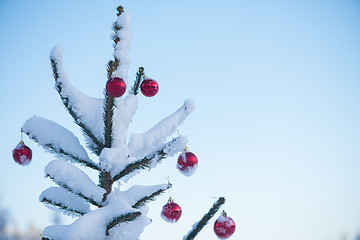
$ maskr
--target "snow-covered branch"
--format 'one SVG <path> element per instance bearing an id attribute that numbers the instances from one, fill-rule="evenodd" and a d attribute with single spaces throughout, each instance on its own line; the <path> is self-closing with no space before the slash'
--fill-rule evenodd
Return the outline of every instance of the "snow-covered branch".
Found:
<path id="1" fill-rule="evenodd" d="M 113 133 L 112 131 L 113 142 L 112 146 L 115 147 L 125 147 L 126 145 L 127 135 L 127 131 L 129 126 L 133 119 L 133 117 L 137 109 L 138 99 L 136 98 L 138 97 L 133 94 L 129 94 L 125 99 L 119 98 L 115 99 L 114 105 L 115 105 L 114 111 L 113 122 Z"/>
<path id="2" fill-rule="evenodd" d="M 129 140 L 128 147 L 130 151 L 130 155 L 136 155 L 140 156 L 143 155 L 157 147 L 162 145 L 168 136 L 170 136 L 183 122 L 186 118 L 194 109 L 194 103 L 190 98 L 184 102 L 183 106 L 178 109 L 178 110 L 168 117 L 164 119 L 157 124 L 145 133 L 139 134 L 132 134 Z"/>
<path id="3" fill-rule="evenodd" d="M 141 212 L 132 212 L 134 213 L 130 213 L 124 214 L 120 216 L 113 219 L 108 225 L 106 229 L 106 235 L 109 235 L 109 230 L 119 224 L 122 223 L 133 221 L 135 218 L 141 215 Z"/>
<path id="4" fill-rule="evenodd" d="M 45 168 L 46 176 L 50 177 L 55 183 L 89 202 L 94 205 L 100 207 L 102 206 L 102 200 L 106 190 L 98 186 L 82 171 L 73 165 L 65 161 L 59 160 L 52 160 Z"/>
<path id="5" fill-rule="evenodd" d="M 208 222 L 217 212 L 220 208 L 225 202 L 225 198 L 224 197 L 220 197 L 214 204 L 211 208 L 207 214 L 205 214 L 203 218 L 198 222 L 193 225 L 193 227 L 190 231 L 186 236 L 184 236 L 183 240 L 193 240 L 195 237 L 202 229 Z"/>
<path id="6" fill-rule="evenodd" d="M 118 173 L 114 175 L 113 180 L 116 181 L 120 179 L 137 170 L 155 167 L 157 163 L 161 162 L 160 161 L 168 156 L 172 156 L 177 153 L 183 151 L 187 141 L 185 137 L 181 136 L 180 136 L 176 138 L 175 138 L 161 147 L 156 150 L 148 154 L 143 158 L 129 164 L 122 170 Z"/>
<path id="7" fill-rule="evenodd" d="M 160 184 L 162 185 L 145 186 L 139 185 L 135 185 L 130 188 L 124 192 L 120 193 L 125 196 L 129 202 L 130 205 L 134 208 L 138 208 L 144 205 L 148 202 L 153 200 L 162 193 L 171 187 L 171 184 Z"/>
<path id="8" fill-rule="evenodd" d="M 63 157 L 71 161 L 76 162 L 97 170 L 101 170 L 99 165 L 91 160 L 85 150 L 80 143 L 77 137 L 70 131 L 58 124 L 52 121 L 34 115 L 26 121 L 22 127 L 22 131 L 30 137 L 33 140 L 37 142 L 47 150 Z"/>
<path id="9" fill-rule="evenodd" d="M 51 187 L 43 191 L 39 198 L 39 200 L 47 205 L 50 205 L 60 209 L 63 210 L 62 212 L 67 215 L 74 216 L 83 215 L 91 211 L 89 203 L 70 192 L 66 191 L 66 190 L 60 187 Z"/>
<path id="10" fill-rule="evenodd" d="M 51 239 L 61 240 L 76 239 L 96 240 L 105 239 L 106 235 L 109 231 L 109 230 L 122 223 L 133 220 L 142 214 L 141 211 L 133 209 L 125 198 L 120 194 L 111 193 L 108 197 L 107 205 L 92 211 L 80 217 L 70 225 L 55 225 L 47 227 L 43 232 L 44 237 Z"/>
<path id="11" fill-rule="evenodd" d="M 123 78 L 124 81 L 127 82 L 128 72 L 129 65 L 131 60 L 129 59 L 128 53 L 131 41 L 130 16 L 127 12 L 123 12 L 123 8 L 119 9 L 118 17 L 114 25 L 114 44 L 115 42 L 114 50 L 114 54 L 116 69 L 115 71 L 119 77 Z"/>
<path id="12" fill-rule="evenodd" d="M 102 100 L 89 97 L 77 90 L 70 82 L 66 73 L 63 68 L 61 51 L 60 47 L 56 46 L 51 51 L 50 57 L 53 73 L 55 80 L 55 87 L 68 111 L 73 118 L 75 123 L 80 126 L 87 138 L 88 147 L 96 154 L 100 154 L 104 142 L 103 135 L 103 123 L 100 117 L 102 114 Z"/>

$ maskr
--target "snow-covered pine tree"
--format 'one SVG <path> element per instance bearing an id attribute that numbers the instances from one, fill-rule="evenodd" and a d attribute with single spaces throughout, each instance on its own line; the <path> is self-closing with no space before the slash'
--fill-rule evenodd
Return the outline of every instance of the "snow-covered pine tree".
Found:
<path id="1" fill-rule="evenodd" d="M 66 240 L 77 239 L 81 240 L 122 239 L 132 240 L 139 239 L 144 227 L 152 221 L 146 217 L 147 209 L 146 204 L 171 187 L 170 183 L 151 186 L 134 185 L 125 191 L 113 190 L 113 185 L 116 181 L 132 178 L 143 169 L 153 168 L 164 159 L 172 156 L 184 150 L 187 139 L 181 135 L 167 142 L 165 141 L 179 126 L 194 109 L 194 102 L 189 99 L 175 112 L 142 134 L 133 134 L 128 138 L 127 130 L 137 108 L 137 96 L 141 82 L 144 81 L 144 68 L 139 68 L 134 84 L 125 97 L 113 97 L 105 90 L 103 99 L 98 99 L 87 96 L 75 88 L 70 82 L 66 73 L 63 68 L 61 51 L 59 47 L 54 47 L 51 52 L 50 59 L 55 81 L 55 87 L 65 107 L 75 122 L 81 129 L 85 138 L 87 146 L 99 160 L 93 161 L 75 135 L 70 131 L 55 122 L 34 115 L 25 122 L 21 130 L 40 145 L 57 156 L 57 160 L 52 160 L 45 168 L 46 176 L 53 180 L 58 186 L 49 188 L 42 192 L 39 200 L 52 208 L 61 209 L 62 213 L 78 217 L 71 225 L 55 225 L 44 228 L 43 239 Z M 107 67 L 107 78 L 111 79 L 115 77 L 126 80 L 129 62 L 128 51 L 131 36 L 129 24 L 129 16 L 119 5 L 117 19 L 113 25 L 114 33 L 114 60 L 109 61 Z M 193 239 L 219 209 L 225 200 L 222 196 L 200 221 L 196 223 L 184 239 Z M 85 172 L 78 168 L 77 163 L 99 172 L 99 184 L 94 183 Z"/>

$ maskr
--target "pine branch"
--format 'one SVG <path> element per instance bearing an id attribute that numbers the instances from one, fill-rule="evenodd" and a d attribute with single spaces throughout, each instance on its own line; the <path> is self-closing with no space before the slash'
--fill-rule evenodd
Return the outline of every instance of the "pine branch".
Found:
<path id="1" fill-rule="evenodd" d="M 216 213 L 225 202 L 225 198 L 224 197 L 220 197 L 214 204 L 207 214 L 204 215 L 204 216 L 193 228 L 183 239 L 186 240 L 193 240 L 196 236 L 208 222 Z"/>
<path id="2" fill-rule="evenodd" d="M 143 67 L 140 67 L 139 70 L 136 75 L 136 80 L 134 82 L 134 87 L 133 85 L 132 90 L 135 96 L 136 95 L 137 95 L 139 91 L 140 85 L 142 78 L 144 75 L 145 74 L 144 69 Z"/>
<path id="3" fill-rule="evenodd" d="M 114 98 L 108 95 L 105 90 L 104 109 L 103 121 L 104 120 L 105 147 L 110 148 L 112 147 L 112 143 L 113 139 L 112 136 L 113 126 L 114 104 Z M 106 193 L 103 198 L 103 202 L 105 201 L 107 196 L 111 191 L 113 182 L 114 182 L 109 172 L 104 171 L 99 174 L 99 186 L 105 189 Z M 109 80 L 120 64 L 120 60 L 115 57 L 115 60 L 109 60 L 107 67 L 107 76 Z M 117 31 L 122 28 L 115 23 L 113 27 L 115 32 L 114 37 L 114 50 L 117 44 L 121 39 L 117 36 Z M 120 16 L 123 11 L 122 5 L 117 8 L 118 11 L 117 16 Z"/>
<path id="4" fill-rule="evenodd" d="M 161 194 L 165 191 L 172 187 L 173 186 L 169 183 L 166 189 L 160 189 L 152 194 L 141 199 L 135 203 L 132 207 L 133 208 L 138 208 L 146 204 L 147 202 L 155 200 L 155 198 Z"/>
<path id="5" fill-rule="evenodd" d="M 179 144 L 178 141 L 184 141 L 180 139 L 184 138 L 180 136 L 178 137 L 173 139 L 167 143 L 162 146 L 161 148 L 145 157 L 128 165 L 121 171 L 112 178 L 114 182 L 135 171 L 138 170 L 144 169 L 151 168 L 152 163 L 155 161 L 159 163 L 163 159 L 167 157 L 169 155 L 171 156 L 177 152 L 181 149 L 180 151 L 184 148 L 182 147 L 179 148 Z"/>
<path id="6" fill-rule="evenodd" d="M 106 233 L 107 237 L 109 234 L 109 230 L 117 225 L 121 223 L 133 221 L 136 218 L 141 215 L 141 212 L 132 212 L 134 213 L 130 213 L 122 215 L 114 219 L 107 225 Z"/>
<path id="7" fill-rule="evenodd" d="M 102 205 L 89 197 L 85 196 L 84 194 L 75 192 L 73 189 L 66 184 L 65 183 L 61 183 L 55 180 L 51 175 L 47 174 L 46 173 L 46 177 L 48 177 L 53 180 L 56 184 L 72 193 L 82 198 L 88 202 L 94 205 L 95 206 L 100 207 L 98 208 L 102 207 Z"/>
<path id="8" fill-rule="evenodd" d="M 114 34 L 114 39 L 113 37 L 114 45 L 114 49 L 115 49 L 120 40 L 120 39 L 117 34 L 118 31 L 121 30 L 122 26 L 118 26 L 115 21 L 113 26 Z M 117 9 L 118 13 L 116 14 L 118 18 L 124 11 L 124 10 L 122 6 L 120 4 Z M 115 67 L 115 71 L 119 65 L 120 61 L 115 55 L 115 61 L 114 63 Z"/>
<path id="9" fill-rule="evenodd" d="M 66 98 L 68 97 L 62 95 L 62 83 L 58 81 L 59 77 L 59 69 L 57 63 L 55 59 L 51 59 L 51 63 L 53 74 L 56 84 L 56 88 L 65 107 L 73 118 L 74 121 L 91 140 L 95 145 L 96 146 L 91 146 L 91 150 L 97 155 L 99 156 L 101 152 L 101 151 L 104 147 L 102 143 L 95 136 L 91 131 L 84 123 L 80 121 L 80 119 L 75 112 L 70 103 L 69 98 Z"/>
<path id="10" fill-rule="evenodd" d="M 128 165 L 127 166 L 126 168 L 112 178 L 114 179 L 112 180 L 116 181 L 131 173 L 136 170 L 150 168 L 151 163 L 155 158 L 159 162 L 164 158 L 166 157 L 166 153 L 161 149 L 154 154 L 150 156 L 147 156 L 142 159 Z"/>
<path id="11" fill-rule="evenodd" d="M 112 138 L 113 125 L 114 105 L 114 98 L 110 96 L 105 91 L 104 106 L 104 112 L 103 117 L 105 129 L 104 128 L 105 147 L 110 148 L 111 148 L 113 139 Z M 111 192 L 112 186 L 113 181 L 109 172 L 104 171 L 99 174 L 99 186 L 105 189 L 106 190 L 106 194 L 104 196 L 103 201 L 107 200 L 106 199 L 106 196 Z M 108 75 L 113 75 L 110 72 L 114 71 L 113 66 L 114 65 L 110 65 L 110 60 L 108 67 Z"/>
<path id="12" fill-rule="evenodd" d="M 92 161 L 87 160 L 79 158 L 71 154 L 66 152 L 62 149 L 58 149 L 53 146 L 53 144 L 49 144 L 51 143 L 47 144 L 43 147 L 47 147 L 52 153 L 57 154 L 65 158 L 67 158 L 74 162 L 84 165 L 91 168 L 95 170 L 101 171 L 101 169 L 99 165 Z M 38 142 L 38 140 L 34 135 L 30 136 L 30 132 L 21 130 L 23 132 L 30 137 L 33 141 Z"/>
<path id="13" fill-rule="evenodd" d="M 105 138 L 105 147 L 110 148 L 111 148 L 112 144 L 112 136 L 113 124 L 114 104 L 114 98 L 105 93 L 104 106 L 104 112 L 103 116 L 105 129 L 104 128 Z"/>
<path id="14" fill-rule="evenodd" d="M 86 214 L 86 212 L 84 212 L 69 208 L 69 207 L 57 202 L 52 201 L 46 198 L 44 198 L 40 200 L 42 202 L 59 208 L 60 209 L 70 213 L 74 215 L 76 215 L 81 216 Z"/>

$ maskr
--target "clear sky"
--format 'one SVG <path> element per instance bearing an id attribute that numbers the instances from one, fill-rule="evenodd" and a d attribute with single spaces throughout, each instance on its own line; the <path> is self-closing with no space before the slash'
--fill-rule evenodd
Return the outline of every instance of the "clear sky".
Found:
<path id="1" fill-rule="evenodd" d="M 38 197 L 43 190 L 52 185 L 51 180 L 44 178 L 43 168 L 54 158 L 26 137 L 24 142 L 33 149 L 33 162 L 25 168 L 15 164 L 11 155 L 12 150 L 20 140 L 20 128 L 26 119 L 35 114 L 55 121 L 73 131 L 81 138 L 81 133 L 65 110 L 55 90 L 49 60 L 50 49 L 57 44 L 63 49 L 64 66 L 73 84 L 86 94 L 100 98 L 107 79 L 105 65 L 112 58 L 111 25 L 114 20 L 117 5 L 122 4 L 132 17 L 132 44 L 130 50 L 131 63 L 129 73 L 129 82 L 133 81 L 137 68 L 143 66 L 147 74 L 158 81 L 161 91 L 153 98 L 139 97 L 139 108 L 129 132 L 143 132 L 174 111 L 188 98 L 195 99 L 196 109 L 179 130 L 188 137 L 190 150 L 199 157 L 199 169 L 190 179 L 182 175 L 175 169 L 176 158 L 168 159 L 156 169 L 137 176 L 130 184 L 153 184 L 164 183 L 168 175 L 173 183 L 172 196 L 183 209 L 183 216 L 178 223 L 170 225 L 159 217 L 162 205 L 166 204 L 168 193 L 150 204 L 149 216 L 154 222 L 144 230 L 143 239 L 150 240 L 180 239 L 208 210 L 218 196 L 225 196 L 227 200 L 224 208 L 237 223 L 237 230 L 231 239 L 262 240 L 337 240 L 344 236 L 352 239 L 360 229 L 360 4 L 357 0 L 287 0 L 163 1 L 156 0 L 108 1 L 46 1 L 0 0 L 0 125 L 2 137 L 0 147 L 0 204 L 11 212 L 12 222 L 25 229 L 30 220 L 42 229 L 51 223 L 51 211 L 38 202 Z M 212 230 L 213 219 L 198 236 L 199 240 L 217 239 Z"/>

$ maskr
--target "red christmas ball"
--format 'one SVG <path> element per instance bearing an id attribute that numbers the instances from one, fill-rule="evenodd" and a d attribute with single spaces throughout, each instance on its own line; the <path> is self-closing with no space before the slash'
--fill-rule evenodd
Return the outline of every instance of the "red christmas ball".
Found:
<path id="1" fill-rule="evenodd" d="M 198 164 L 198 160 L 196 156 L 192 152 L 186 151 L 182 153 L 181 153 L 179 157 L 178 158 L 177 165 L 177 169 L 183 174 L 187 176 L 191 176 L 196 171 Z"/>
<path id="2" fill-rule="evenodd" d="M 29 165 L 31 161 L 32 157 L 32 151 L 29 147 L 25 145 L 23 141 L 21 141 L 13 150 L 13 158 L 15 162 L 23 166 Z"/>
<path id="3" fill-rule="evenodd" d="M 154 80 L 149 78 L 146 79 L 145 78 L 141 84 L 140 88 L 143 95 L 147 97 L 151 97 L 157 94 L 157 93 L 159 89 L 158 83 Z"/>
<path id="4" fill-rule="evenodd" d="M 118 77 L 113 77 L 108 80 L 106 84 L 106 90 L 108 94 L 112 97 L 117 98 L 115 97 L 120 97 L 125 93 L 126 89 L 126 85 L 123 79 Z"/>
<path id="5" fill-rule="evenodd" d="M 232 235 L 235 231 L 235 222 L 231 218 L 227 216 L 225 212 L 223 212 L 221 216 L 215 221 L 214 227 L 214 231 L 218 238 L 221 239 L 226 239 L 232 236 Z"/>
<path id="6" fill-rule="evenodd" d="M 174 223 L 178 221 L 180 219 L 182 212 L 181 208 L 178 204 L 174 203 L 172 199 L 170 198 L 167 204 L 164 205 L 161 213 L 161 217 L 166 221 L 170 223 Z"/>

